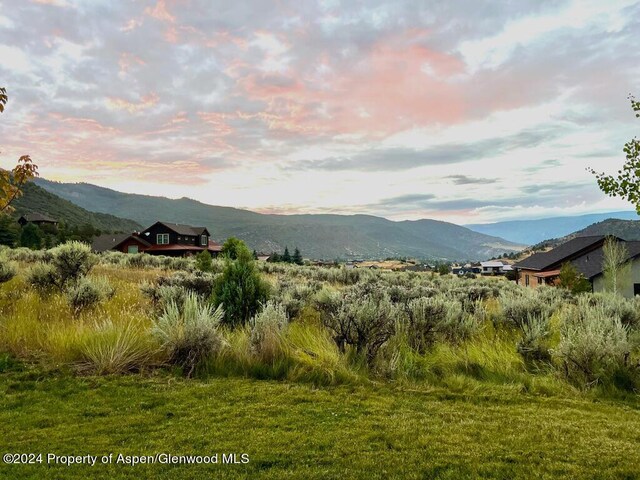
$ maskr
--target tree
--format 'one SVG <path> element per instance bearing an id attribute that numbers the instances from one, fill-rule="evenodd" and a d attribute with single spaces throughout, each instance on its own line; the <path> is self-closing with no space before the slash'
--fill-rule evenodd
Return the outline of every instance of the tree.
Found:
<path id="1" fill-rule="evenodd" d="M 11 247 L 15 246 L 20 234 L 20 231 L 17 223 L 11 216 L 4 214 L 0 214 L 0 245 L 6 245 Z"/>
<path id="2" fill-rule="evenodd" d="M 238 256 L 236 261 L 227 256 L 225 268 L 222 275 L 216 283 L 213 296 L 213 301 L 216 306 L 222 305 L 224 310 L 224 323 L 231 326 L 238 326 L 246 324 L 257 312 L 261 305 L 267 301 L 269 294 L 269 284 L 261 276 L 256 267 L 250 251 L 246 248 L 238 250 Z"/>
<path id="3" fill-rule="evenodd" d="M 597 183 L 602 191 L 608 195 L 614 197 L 621 197 L 627 200 L 634 205 L 639 215 L 640 213 L 640 141 L 635 137 L 626 143 L 623 150 L 626 155 L 626 161 L 622 167 L 615 176 L 596 172 L 592 167 L 587 170 L 596 176 Z M 636 101 L 634 96 L 629 95 L 629 100 L 637 118 L 640 118 L 640 101 Z"/>
<path id="4" fill-rule="evenodd" d="M 204 250 L 197 254 L 195 258 L 196 268 L 201 271 L 206 272 L 211 272 L 213 268 L 212 257 L 208 250 Z"/>
<path id="5" fill-rule="evenodd" d="M 613 237 L 608 237 L 603 246 L 603 262 L 602 264 L 605 289 L 615 294 L 617 294 L 629 284 L 631 277 L 631 265 L 628 261 L 629 253 L 624 243 L 617 240 Z"/>
<path id="6" fill-rule="evenodd" d="M 292 257 L 292 262 L 298 265 L 302 265 L 303 263 L 303 259 L 300 250 L 296 247 L 294 251 L 294 253 Z"/>
<path id="7" fill-rule="evenodd" d="M 231 237 L 226 240 L 222 247 L 221 252 L 223 256 L 233 260 L 237 259 L 239 256 L 241 251 L 249 251 L 247 245 L 241 240 L 235 237 Z"/>
<path id="8" fill-rule="evenodd" d="M 42 233 L 40 229 L 35 225 L 31 223 L 27 223 L 22 229 L 20 236 L 20 244 L 21 246 L 33 249 L 40 249 L 42 245 Z"/>
<path id="9" fill-rule="evenodd" d="M 291 263 L 292 261 L 292 259 L 290 253 L 288 249 L 288 246 L 285 246 L 285 248 L 284 252 L 282 256 L 282 261 L 286 263 Z"/>
<path id="10" fill-rule="evenodd" d="M 569 290 L 575 294 L 588 292 L 592 291 L 591 283 L 569 262 L 565 262 L 562 266 L 559 275 L 559 286 Z"/>
<path id="11" fill-rule="evenodd" d="M 0 169 L 0 213 L 10 213 L 14 210 L 11 204 L 15 199 L 22 195 L 21 187 L 28 181 L 38 176 L 37 165 L 33 163 L 29 155 L 23 155 L 19 158 L 15 167 L 11 170 Z M 4 87 L 0 87 L 0 113 L 4 111 L 4 108 L 8 100 L 8 96 Z"/>
<path id="12" fill-rule="evenodd" d="M 252 255 L 254 260 L 258 260 L 258 254 L 256 250 L 254 249 L 252 253 Z"/>
<path id="13" fill-rule="evenodd" d="M 444 263 L 441 263 L 436 266 L 436 268 L 437 272 L 441 275 L 446 275 L 450 273 L 451 271 L 450 267 L 448 264 Z"/>

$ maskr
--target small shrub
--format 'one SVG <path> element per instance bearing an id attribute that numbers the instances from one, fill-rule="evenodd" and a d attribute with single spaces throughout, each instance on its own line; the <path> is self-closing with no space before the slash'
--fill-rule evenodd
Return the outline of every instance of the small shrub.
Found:
<path id="1" fill-rule="evenodd" d="M 523 336 L 516 345 L 517 350 L 527 362 L 547 362 L 551 360 L 551 355 L 549 343 L 550 331 L 549 319 L 544 316 L 534 316 L 528 316 L 527 322 L 522 325 Z"/>
<path id="2" fill-rule="evenodd" d="M 0 283 L 4 283 L 10 281 L 16 274 L 16 267 L 14 263 L 7 261 L 3 259 L 0 259 Z"/>
<path id="3" fill-rule="evenodd" d="M 195 258 L 195 264 L 197 269 L 203 272 L 211 272 L 213 269 L 213 264 L 211 255 L 208 250 L 204 250 L 197 254 Z"/>
<path id="4" fill-rule="evenodd" d="M 66 285 L 78 281 L 79 278 L 85 276 L 97 262 L 96 256 L 92 253 L 90 245 L 75 241 L 71 241 L 56 247 L 50 250 L 52 257 L 51 263 L 55 268 L 61 285 Z"/>
<path id="5" fill-rule="evenodd" d="M 99 303 L 113 297 L 114 290 L 105 278 L 100 278 L 92 279 L 85 277 L 81 277 L 74 285 L 70 286 L 66 293 L 69 305 L 73 308 L 76 313 L 82 310 L 96 306 Z"/>
<path id="6" fill-rule="evenodd" d="M 37 263 L 28 271 L 26 281 L 40 293 L 46 293 L 58 287 L 58 278 L 56 270 L 54 266 L 46 263 Z"/>
<path id="7" fill-rule="evenodd" d="M 170 303 L 165 309 L 161 316 L 154 321 L 152 332 L 168 355 L 169 362 L 182 368 L 186 376 L 191 376 L 196 368 L 201 362 L 219 351 L 224 344 L 224 340 L 218 330 L 219 325 L 225 314 L 220 306 L 214 311 L 212 306 L 202 302 L 194 293 L 188 292 L 182 304 Z"/>

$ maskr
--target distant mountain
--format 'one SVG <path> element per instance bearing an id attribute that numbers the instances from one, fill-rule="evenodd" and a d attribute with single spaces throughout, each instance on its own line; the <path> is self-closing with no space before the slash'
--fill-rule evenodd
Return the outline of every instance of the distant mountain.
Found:
<path id="1" fill-rule="evenodd" d="M 546 240 L 535 246 L 538 247 L 554 247 L 567 241 L 577 237 L 604 235 L 612 235 L 630 241 L 640 241 L 640 221 L 636 220 L 628 220 L 609 219 L 593 224 L 583 229 L 562 237 Z"/>
<path id="2" fill-rule="evenodd" d="M 485 224 L 470 224 L 464 226 L 474 231 L 488 235 L 497 236 L 516 243 L 531 245 L 553 238 L 560 238 L 587 227 L 593 224 L 610 218 L 624 220 L 640 220 L 636 212 L 632 211 L 620 211 L 614 212 L 573 216 L 557 217 L 532 220 L 508 221 Z"/>
<path id="3" fill-rule="evenodd" d="M 387 219 L 366 215 L 267 215 L 229 207 L 212 206 L 187 198 L 176 199 L 124 193 L 85 183 L 61 183 L 38 179 L 37 184 L 52 193 L 91 211 L 110 213 L 132 219 L 144 226 L 149 225 L 158 220 L 206 226 L 216 241 L 223 241 L 231 235 L 245 240 L 251 248 L 265 252 L 282 251 L 286 245 L 292 248 L 299 247 L 304 255 L 311 258 L 328 259 L 407 257 L 436 260 L 480 260 L 504 253 L 520 250 L 521 246 L 503 239 L 478 233 L 454 224 L 432 220 L 394 222 Z"/>
<path id="4" fill-rule="evenodd" d="M 106 232 L 130 232 L 140 228 L 139 224 L 135 221 L 117 217 L 111 214 L 91 212 L 71 202 L 53 194 L 33 182 L 29 182 L 22 187 L 24 195 L 16 199 L 12 204 L 15 209 L 14 216 L 18 217 L 28 213 L 43 213 L 58 221 L 62 221 L 70 226 L 82 226 L 87 224 Z"/>

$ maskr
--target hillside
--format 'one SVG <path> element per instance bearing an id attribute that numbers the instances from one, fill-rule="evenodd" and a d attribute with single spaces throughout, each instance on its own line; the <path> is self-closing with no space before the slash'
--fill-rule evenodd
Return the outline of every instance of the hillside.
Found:
<path id="1" fill-rule="evenodd" d="M 640 221 L 611 219 L 606 220 L 593 224 L 583 229 L 562 237 L 544 240 L 535 245 L 534 248 L 552 248 L 576 237 L 603 235 L 613 235 L 625 240 L 634 241 L 640 240 Z"/>
<path id="2" fill-rule="evenodd" d="M 13 204 L 16 210 L 14 215 L 17 217 L 24 214 L 36 212 L 46 214 L 59 221 L 63 221 L 70 226 L 80 226 L 88 224 L 103 231 L 114 231 L 130 232 L 140 228 L 139 224 L 134 221 L 118 217 L 105 213 L 95 213 L 87 210 L 69 201 L 59 197 L 51 193 L 30 181 L 23 188 L 24 195 L 15 200 Z"/>
<path id="3" fill-rule="evenodd" d="M 640 220 L 636 212 L 632 211 L 619 211 L 606 213 L 548 218 L 532 220 L 509 221 L 486 224 L 476 224 L 464 225 L 469 229 L 483 234 L 501 237 L 513 242 L 530 245 L 554 238 L 560 238 L 586 228 L 593 224 L 610 218 L 624 220 Z"/>
<path id="4" fill-rule="evenodd" d="M 301 248 L 305 256 L 312 258 L 334 259 L 363 258 L 409 257 L 437 260 L 477 260 L 520 249 L 519 245 L 503 239 L 474 232 L 466 228 L 446 222 L 427 220 L 394 222 L 383 218 L 367 215 L 267 215 L 229 207 L 212 206 L 187 198 L 175 199 L 123 193 L 85 183 L 74 184 L 53 182 L 38 178 L 37 183 L 47 190 L 88 210 L 112 214 L 132 219 L 145 226 L 158 220 L 207 226 L 215 240 L 222 241 L 231 236 L 236 236 L 246 241 L 252 249 L 268 252 L 282 250 L 285 246 Z"/>

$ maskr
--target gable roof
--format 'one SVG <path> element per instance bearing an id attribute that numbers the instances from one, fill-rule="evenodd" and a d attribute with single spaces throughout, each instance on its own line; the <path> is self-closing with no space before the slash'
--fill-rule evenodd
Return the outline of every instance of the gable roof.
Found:
<path id="1" fill-rule="evenodd" d="M 34 212 L 32 213 L 28 213 L 21 216 L 20 218 L 25 220 L 28 222 L 47 222 L 56 223 L 57 221 L 46 215 L 40 213 Z"/>
<path id="2" fill-rule="evenodd" d="M 573 259 L 589 251 L 594 250 L 602 246 L 606 237 L 602 235 L 592 236 L 577 237 L 566 242 L 547 252 L 537 253 L 515 264 L 514 267 L 518 269 L 537 270 L 544 270 Z"/>
<path id="3" fill-rule="evenodd" d="M 205 234 L 210 235 L 206 227 L 198 226 L 192 226 L 183 224 L 179 224 L 160 221 L 153 225 L 160 224 L 180 235 L 195 236 Z"/>
<path id="4" fill-rule="evenodd" d="M 144 246 L 148 247 L 152 245 L 137 235 L 127 234 L 104 234 L 97 237 L 95 237 L 92 243 L 92 250 L 96 252 L 102 252 L 113 249 L 117 247 L 127 240 L 132 239 Z"/>
<path id="5" fill-rule="evenodd" d="M 591 279 L 603 273 L 603 265 L 604 255 L 603 246 L 597 249 L 589 252 L 579 257 L 571 262 L 579 272 L 583 274 L 587 279 Z M 640 241 L 622 241 L 626 247 L 628 254 L 625 260 L 626 261 L 630 260 L 640 255 Z"/>

